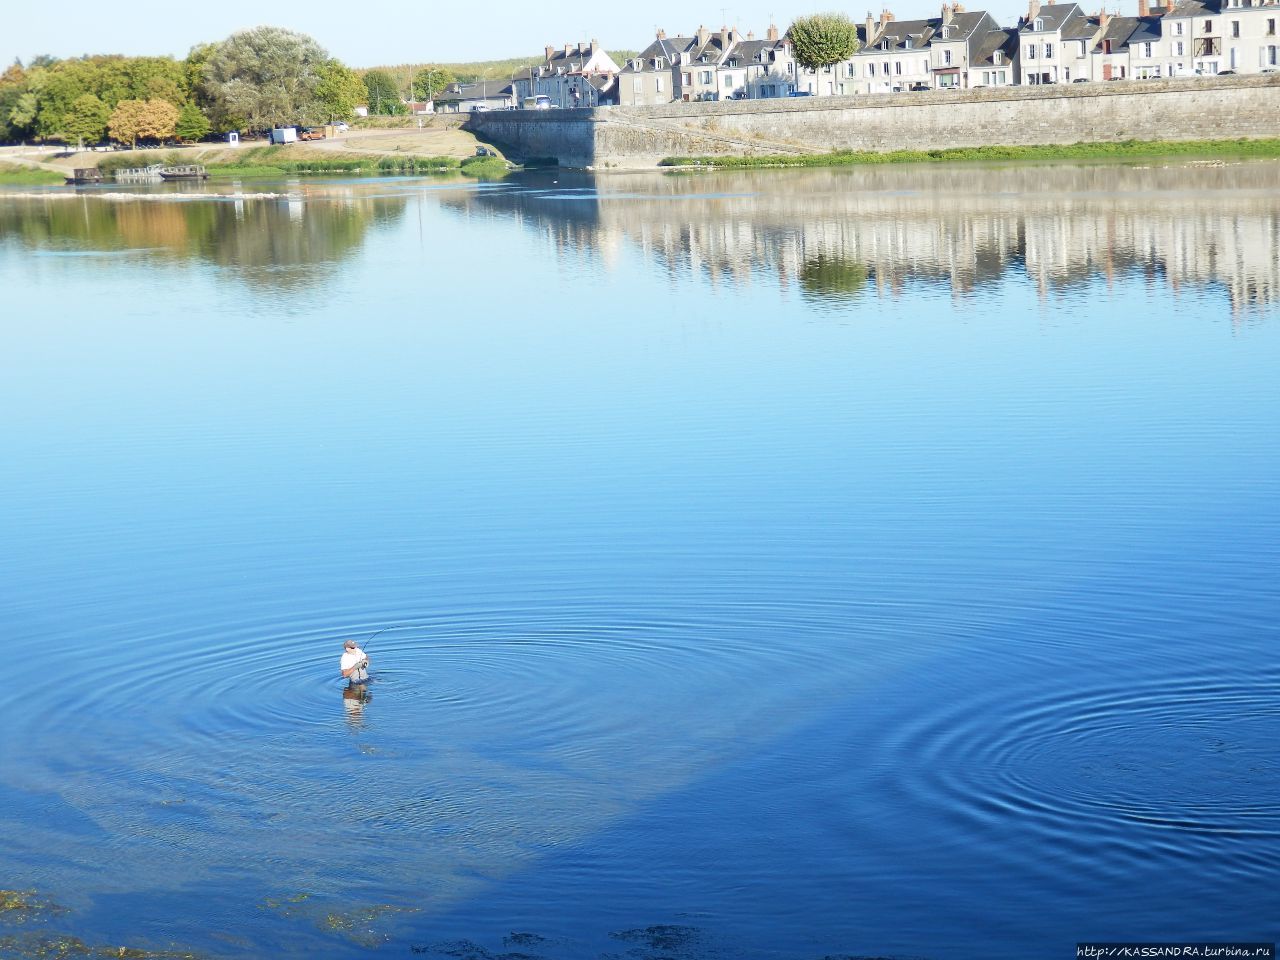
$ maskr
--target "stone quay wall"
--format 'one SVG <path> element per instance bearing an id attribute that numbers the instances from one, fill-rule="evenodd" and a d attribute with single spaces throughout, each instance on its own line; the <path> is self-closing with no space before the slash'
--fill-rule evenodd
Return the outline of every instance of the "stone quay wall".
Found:
<path id="1" fill-rule="evenodd" d="M 505 150 L 514 159 L 552 158 L 569 167 L 640 168 L 655 166 L 663 157 L 819 153 L 840 149 L 875 151 L 923 150 L 996 145 L 1045 145 L 1132 140 L 1174 141 L 1280 137 L 1280 74 L 1114 82 L 889 94 L 852 97 L 813 97 L 568 110 L 491 112 L 472 115 L 467 125 L 478 137 Z"/>

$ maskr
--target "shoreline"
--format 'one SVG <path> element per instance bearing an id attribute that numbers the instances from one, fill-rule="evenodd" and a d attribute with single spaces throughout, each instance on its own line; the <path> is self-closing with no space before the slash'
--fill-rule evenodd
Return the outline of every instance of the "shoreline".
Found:
<path id="1" fill-rule="evenodd" d="M 1061 145 L 997 146 L 952 148 L 924 151 L 836 151 L 825 153 L 752 156 L 719 156 L 665 157 L 657 164 L 661 170 L 800 168 L 893 164 L 1008 161 L 1051 161 L 1160 158 L 1173 157 L 1226 158 L 1280 158 L 1280 139 L 1240 139 L 1229 140 L 1177 141 L 1131 141 Z"/>

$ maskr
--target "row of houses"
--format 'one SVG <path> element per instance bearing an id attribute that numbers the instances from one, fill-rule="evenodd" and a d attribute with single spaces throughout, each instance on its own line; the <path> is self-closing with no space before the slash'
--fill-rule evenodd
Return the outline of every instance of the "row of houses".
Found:
<path id="1" fill-rule="evenodd" d="M 796 62 L 789 40 L 772 24 L 762 39 L 726 26 L 715 33 L 702 27 L 689 36 L 669 36 L 661 29 L 643 51 L 619 65 L 597 42 L 546 48 L 544 63 L 515 73 L 509 80 L 453 85 L 436 100 L 436 109 L 449 112 L 520 107 L 541 96 L 551 106 L 565 108 L 807 96 L 843 96 L 898 92 L 1271 72 L 1280 70 L 1280 0 L 1173 0 L 1166 7 L 1139 0 L 1136 17 L 1102 12 L 1088 14 L 1075 2 L 1046 4 L 1033 0 L 1015 27 L 1001 27 L 988 12 L 967 12 L 959 2 L 944 3 L 937 17 L 899 21 L 887 10 L 857 26 L 859 50 L 844 61 L 809 71 Z"/>

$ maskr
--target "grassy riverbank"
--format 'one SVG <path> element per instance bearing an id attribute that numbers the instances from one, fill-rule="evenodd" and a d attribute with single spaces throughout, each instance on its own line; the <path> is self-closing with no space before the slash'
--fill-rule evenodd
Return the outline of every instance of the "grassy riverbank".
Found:
<path id="1" fill-rule="evenodd" d="M 0 163 L 0 185 L 12 185 L 27 186 L 60 184 L 64 182 L 64 175 L 45 169 L 9 163 Z"/>
<path id="2" fill-rule="evenodd" d="M 294 176 L 377 176 L 458 174 L 489 178 L 504 175 L 508 169 L 505 161 L 495 157 L 394 156 L 327 150 L 311 150 L 291 152 L 286 148 L 264 146 L 217 152 L 197 157 L 151 156 L 141 158 L 136 155 L 109 157 L 98 164 L 105 177 L 121 169 L 159 162 L 168 163 L 198 162 L 204 165 L 211 178 L 276 178 Z"/>
<path id="3" fill-rule="evenodd" d="M 1048 160 L 1180 157 L 1280 157 L 1280 139 L 1238 139 L 1180 142 L 1130 140 L 1121 142 L 1034 146 L 993 146 L 922 151 L 903 150 L 886 152 L 838 151 L 822 154 L 707 157 L 669 157 L 660 161 L 660 166 L 680 168 L 699 167 L 730 168 L 805 167 L 970 161 Z"/>

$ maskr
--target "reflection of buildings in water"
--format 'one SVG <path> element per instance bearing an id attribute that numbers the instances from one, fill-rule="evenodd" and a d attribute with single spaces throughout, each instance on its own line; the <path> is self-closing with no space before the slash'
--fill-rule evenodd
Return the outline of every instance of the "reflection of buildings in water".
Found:
<path id="1" fill-rule="evenodd" d="M 524 179 L 528 189 L 451 197 L 447 203 L 470 210 L 487 209 L 536 225 L 564 257 L 599 257 L 609 269 L 627 243 L 674 276 L 694 274 L 742 285 L 767 274 L 817 300 L 841 299 L 862 283 L 884 295 L 898 295 L 909 283 L 938 283 L 959 296 L 996 282 L 1012 270 L 1023 270 L 1043 296 L 1094 281 L 1134 275 L 1164 279 L 1175 293 L 1184 285 L 1221 285 L 1237 315 L 1280 303 L 1280 163 L 1262 162 L 1228 164 L 1180 163 L 1149 167 L 1129 165 L 895 166 L 807 171 L 763 171 L 692 175 L 618 174 L 574 177 L 565 173 Z"/>
<path id="2" fill-rule="evenodd" d="M 0 243 L 13 240 L 32 250 L 134 251 L 176 260 L 200 259 L 225 268 L 248 282 L 263 282 L 274 288 L 300 286 L 327 275 L 363 244 L 370 229 L 400 218 L 407 204 L 406 197 L 364 196 L 356 186 L 290 184 L 287 192 L 270 185 L 256 193 L 249 187 L 226 194 L 211 189 L 204 202 L 163 190 L 92 193 L 0 203 Z"/>

